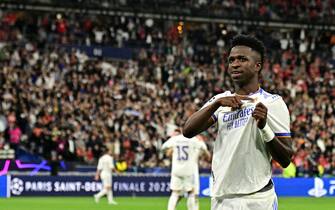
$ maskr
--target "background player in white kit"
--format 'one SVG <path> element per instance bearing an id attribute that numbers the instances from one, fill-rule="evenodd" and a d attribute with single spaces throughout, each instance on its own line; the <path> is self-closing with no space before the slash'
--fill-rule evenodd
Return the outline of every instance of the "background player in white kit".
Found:
<path id="1" fill-rule="evenodd" d="M 114 165 L 114 160 L 112 156 L 112 150 L 110 149 L 105 148 L 105 150 L 104 155 L 99 158 L 98 163 L 97 169 L 95 177 L 95 180 L 99 180 L 99 178 L 101 179 L 102 183 L 102 188 L 100 192 L 94 195 L 95 201 L 99 203 L 99 199 L 105 195 L 107 195 L 107 199 L 109 204 L 115 205 L 118 203 L 113 200 L 112 183 L 112 172 L 115 170 Z"/>
<path id="2" fill-rule="evenodd" d="M 184 126 L 183 134 L 190 138 L 200 133 L 216 123 L 218 128 L 218 132 L 214 144 L 212 164 L 212 176 L 213 180 L 211 210 L 217 210 L 270 210 L 277 209 L 277 199 L 271 178 L 271 159 L 276 160 L 283 167 L 287 167 L 293 154 L 290 130 L 290 119 L 288 110 L 284 101 L 279 95 L 270 94 L 259 87 L 259 77 L 264 61 L 265 48 L 262 42 L 252 36 L 238 35 L 232 41 L 228 59 L 228 71 L 235 85 L 234 92 L 227 91 L 215 96 L 210 100 L 198 111 L 189 118 Z"/>
<path id="3" fill-rule="evenodd" d="M 168 204 L 168 210 L 175 210 L 178 201 L 185 191 L 187 194 L 187 206 L 188 210 L 194 210 L 195 206 L 195 180 L 194 173 L 196 168 L 198 168 L 198 156 L 201 152 L 199 151 L 207 151 L 206 145 L 201 143 L 200 141 L 195 138 L 190 139 L 185 137 L 181 134 L 179 134 L 172 137 L 165 142 L 162 147 L 162 150 L 172 154 L 172 165 L 170 187 L 172 192 Z"/>

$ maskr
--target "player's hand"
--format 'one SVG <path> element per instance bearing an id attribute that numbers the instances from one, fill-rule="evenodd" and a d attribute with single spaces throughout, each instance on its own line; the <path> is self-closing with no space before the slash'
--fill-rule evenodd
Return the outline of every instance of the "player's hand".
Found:
<path id="1" fill-rule="evenodd" d="M 96 181 L 100 180 L 99 179 L 99 176 L 97 174 L 94 179 Z"/>
<path id="2" fill-rule="evenodd" d="M 173 148 L 169 148 L 166 152 L 166 156 L 169 158 L 172 158 L 173 150 Z"/>
<path id="3" fill-rule="evenodd" d="M 242 100 L 249 101 L 253 101 L 254 99 L 247 96 L 241 96 L 238 95 L 234 96 L 229 96 L 220 98 L 215 101 L 215 103 L 219 105 L 219 106 L 230 107 L 234 110 L 241 108 L 241 107 L 243 104 Z"/>
<path id="4" fill-rule="evenodd" d="M 255 120 L 256 120 L 258 128 L 261 129 L 263 129 L 266 124 L 267 120 L 267 111 L 268 111 L 266 106 L 260 102 L 261 103 L 257 103 L 255 109 L 252 114 L 252 118 L 253 116 Z"/>

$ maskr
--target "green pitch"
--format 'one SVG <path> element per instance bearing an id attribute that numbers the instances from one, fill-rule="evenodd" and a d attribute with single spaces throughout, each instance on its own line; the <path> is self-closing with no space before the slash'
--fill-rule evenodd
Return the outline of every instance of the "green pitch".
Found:
<path id="1" fill-rule="evenodd" d="M 167 197 L 151 198 L 142 198 L 138 197 L 134 198 L 128 197 L 118 197 L 114 199 L 120 204 L 116 205 L 108 205 L 106 198 L 102 199 L 98 204 L 94 202 L 93 197 L 28 197 L 0 199 L 0 209 L 3 210 L 115 210 L 166 210 L 168 199 Z M 279 210 L 335 210 L 335 198 L 279 198 Z M 210 210 L 210 198 L 202 198 L 200 201 L 200 210 Z M 185 199 L 183 199 L 176 209 L 179 210 L 187 210 Z"/>

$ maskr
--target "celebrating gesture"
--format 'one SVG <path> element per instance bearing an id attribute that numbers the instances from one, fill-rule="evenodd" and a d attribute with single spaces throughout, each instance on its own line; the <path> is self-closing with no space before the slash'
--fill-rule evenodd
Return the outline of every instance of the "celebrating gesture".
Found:
<path id="1" fill-rule="evenodd" d="M 214 97 L 188 119 L 184 126 L 183 135 L 190 138 L 206 130 L 215 123 L 218 129 L 213 151 L 212 168 L 213 187 L 212 192 L 212 210 L 231 209 L 258 210 L 270 210 L 277 209 L 277 198 L 271 178 L 271 159 L 276 160 L 283 168 L 288 166 L 293 152 L 290 134 L 290 119 L 288 110 L 285 103 L 281 97 L 267 92 L 259 87 L 259 75 L 263 67 L 265 50 L 263 43 L 254 37 L 239 35 L 233 39 L 228 58 L 228 71 L 235 85 L 235 92 L 227 91 Z"/>

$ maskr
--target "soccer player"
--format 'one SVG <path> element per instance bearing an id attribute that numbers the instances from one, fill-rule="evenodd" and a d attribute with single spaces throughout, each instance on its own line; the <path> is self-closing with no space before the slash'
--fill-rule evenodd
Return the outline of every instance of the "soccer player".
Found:
<path id="1" fill-rule="evenodd" d="M 107 195 L 108 204 L 117 205 L 117 201 L 116 203 L 113 198 L 112 185 L 112 172 L 115 170 L 114 165 L 114 159 L 113 159 L 111 150 L 105 148 L 105 152 L 104 155 L 99 158 L 98 163 L 97 169 L 95 177 L 95 180 L 99 180 L 99 177 L 101 180 L 103 185 L 102 190 L 98 193 L 94 195 L 95 200 L 97 204 L 102 196 Z"/>
<path id="2" fill-rule="evenodd" d="M 259 85 L 259 79 L 264 60 L 265 48 L 262 42 L 254 37 L 247 35 L 238 35 L 233 38 L 228 55 L 228 72 L 231 77 L 235 87 L 234 91 L 226 91 L 213 97 L 198 111 L 191 115 L 184 126 L 183 133 L 185 137 L 192 138 L 216 123 L 218 129 L 217 136 L 214 143 L 212 163 L 212 176 L 213 180 L 211 210 L 233 210 L 237 209 L 244 210 L 269 210 L 277 209 L 277 199 L 271 178 L 271 159 L 275 160 L 284 168 L 288 166 L 293 152 L 290 131 L 290 116 L 286 105 L 281 96 L 266 92 Z"/>
<path id="3" fill-rule="evenodd" d="M 207 149 L 205 144 L 201 144 L 200 141 L 195 138 L 189 139 L 185 137 L 181 134 L 177 134 L 169 139 L 163 144 L 162 149 L 164 151 L 172 156 L 172 167 L 171 174 L 170 187 L 172 192 L 169 199 L 168 206 L 168 210 L 175 210 L 178 202 L 184 192 L 188 193 L 187 194 L 187 206 L 188 210 L 194 210 L 195 204 L 195 181 L 194 172 L 198 167 L 198 157 L 199 151 L 206 151 Z"/>

